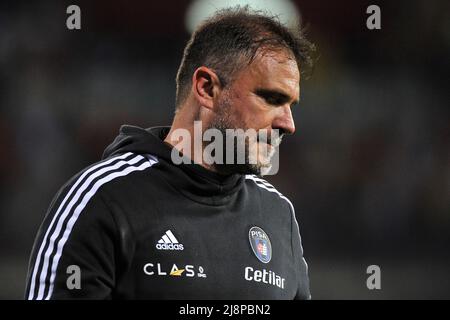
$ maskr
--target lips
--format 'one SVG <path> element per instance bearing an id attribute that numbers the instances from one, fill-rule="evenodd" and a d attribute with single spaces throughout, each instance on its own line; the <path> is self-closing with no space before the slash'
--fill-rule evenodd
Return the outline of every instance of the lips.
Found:
<path id="1" fill-rule="evenodd" d="M 265 139 L 261 139 L 260 135 L 257 136 L 257 142 L 260 143 L 262 142 L 267 144 L 275 148 L 279 146 L 280 145 L 282 141 L 283 135 L 278 136 L 276 133 L 274 139 L 273 139 L 272 135 L 266 135 L 268 136 L 263 138 Z"/>

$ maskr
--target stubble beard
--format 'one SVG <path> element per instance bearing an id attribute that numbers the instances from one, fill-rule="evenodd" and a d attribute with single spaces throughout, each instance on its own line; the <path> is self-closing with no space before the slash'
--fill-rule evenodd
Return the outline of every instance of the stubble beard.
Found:
<path id="1" fill-rule="evenodd" d="M 227 143 L 227 129 L 241 129 L 245 131 L 247 129 L 243 122 L 235 118 L 231 109 L 231 103 L 224 97 L 217 107 L 218 111 L 213 121 L 209 125 L 206 129 L 216 129 L 221 132 L 223 139 L 223 163 L 215 163 L 211 165 L 212 169 L 222 175 L 241 174 L 249 174 L 260 175 L 270 169 L 270 159 L 274 152 L 274 148 L 280 143 L 282 137 L 277 137 L 273 142 L 270 138 L 267 142 L 270 146 L 271 150 L 267 159 L 263 163 L 259 159 L 259 155 L 252 154 L 257 157 L 258 161 L 250 161 L 250 148 L 254 152 L 259 149 L 259 145 L 265 142 L 253 142 L 251 147 L 248 139 L 245 139 L 244 163 L 239 163 L 238 158 L 239 157 L 238 152 L 242 152 L 242 148 L 240 148 L 234 139 L 233 143 Z M 232 163 L 226 163 L 227 155 L 231 153 L 235 156 Z"/>

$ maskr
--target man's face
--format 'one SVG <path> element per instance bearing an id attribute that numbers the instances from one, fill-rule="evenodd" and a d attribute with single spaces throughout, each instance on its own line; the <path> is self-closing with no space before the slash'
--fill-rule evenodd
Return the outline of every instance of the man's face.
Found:
<path id="1" fill-rule="evenodd" d="M 260 133 L 266 130 L 269 138 L 266 142 L 264 139 L 246 141 L 246 163 L 239 165 L 216 166 L 216 170 L 226 173 L 243 173 L 260 174 L 270 167 L 270 159 L 273 155 L 275 149 L 281 141 L 282 134 L 294 134 L 295 126 L 291 111 L 292 105 L 298 103 L 299 97 L 299 86 L 300 76 L 297 64 L 294 58 L 285 51 L 267 51 L 258 54 L 254 61 L 237 75 L 234 81 L 225 88 L 217 98 L 217 113 L 210 126 L 221 130 L 228 129 L 253 129 Z M 250 164 L 248 159 L 253 156 L 257 163 Z M 273 133 L 276 128 L 279 132 L 279 138 Z M 235 155 L 237 151 L 235 146 Z"/>

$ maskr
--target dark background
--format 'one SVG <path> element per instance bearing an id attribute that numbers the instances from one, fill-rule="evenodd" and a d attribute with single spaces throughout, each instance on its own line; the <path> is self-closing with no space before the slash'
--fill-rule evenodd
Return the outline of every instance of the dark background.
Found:
<path id="1" fill-rule="evenodd" d="M 285 139 L 281 147 L 280 173 L 267 179 L 294 202 L 310 271 L 312 297 L 316 299 L 389 299 L 450 298 L 450 110 L 449 105 L 450 1 L 369 1 L 293 0 L 300 11 L 310 38 L 318 47 L 319 58 L 311 79 L 302 83 L 300 106 L 293 111 L 297 127 L 296 135 Z M 100 158 L 104 148 L 116 135 L 120 125 L 126 123 L 145 127 L 170 124 L 174 109 L 176 72 L 189 34 L 185 27 L 184 16 L 191 1 L 87 1 L 0 1 L 0 299 L 19 299 L 23 297 L 28 259 L 36 233 L 51 200 L 60 186 L 78 171 Z M 82 30 L 72 32 L 66 28 L 66 9 L 72 3 L 81 7 Z M 371 3 L 381 7 L 382 30 L 366 29 L 366 8 Z M 368 290 L 366 268 L 373 263 L 381 267 L 381 290 Z"/>

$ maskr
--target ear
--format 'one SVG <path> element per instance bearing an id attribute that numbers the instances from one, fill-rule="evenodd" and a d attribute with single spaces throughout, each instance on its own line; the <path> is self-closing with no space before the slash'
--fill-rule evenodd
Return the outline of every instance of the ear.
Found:
<path id="1" fill-rule="evenodd" d="M 221 84 L 219 79 L 216 73 L 210 69 L 204 66 L 197 68 L 193 75 L 192 82 L 192 89 L 194 97 L 200 105 L 209 109 L 213 109 L 214 105 L 214 101 L 221 89 Z"/>

